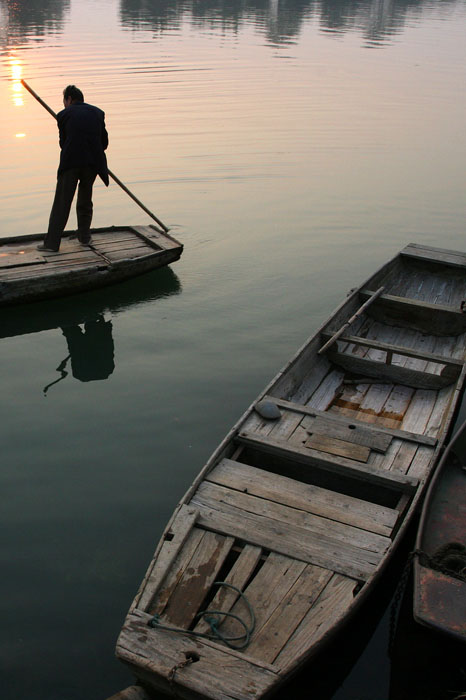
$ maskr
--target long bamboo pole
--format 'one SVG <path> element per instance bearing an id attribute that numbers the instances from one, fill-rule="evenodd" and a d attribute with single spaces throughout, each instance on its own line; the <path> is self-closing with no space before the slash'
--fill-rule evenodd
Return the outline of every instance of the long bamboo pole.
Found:
<path id="1" fill-rule="evenodd" d="M 168 232 L 169 228 L 158 219 L 123 183 L 111 170 L 108 170 L 109 175 L 138 205 L 147 214 L 159 225 L 164 232 Z M 58 116 L 27 83 L 25 80 L 21 79 L 21 83 L 23 86 L 56 120 Z"/>

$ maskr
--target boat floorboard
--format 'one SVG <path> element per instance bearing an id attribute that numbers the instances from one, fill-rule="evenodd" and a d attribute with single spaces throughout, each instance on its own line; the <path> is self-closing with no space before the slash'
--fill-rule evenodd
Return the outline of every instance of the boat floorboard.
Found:
<path id="1" fill-rule="evenodd" d="M 78 240 L 65 235 L 58 253 L 36 250 L 39 239 L 2 243 L 0 240 L 0 281 L 11 281 L 51 275 L 55 273 L 75 270 L 77 266 L 88 266 L 102 265 L 127 259 L 135 259 L 168 248 L 172 247 L 172 240 L 154 232 L 150 227 L 134 227 L 134 229 L 109 230 L 104 232 L 92 231 L 92 247 L 82 247 Z"/>
<path id="2" fill-rule="evenodd" d="M 325 519 L 389 537 L 397 521 L 398 511 L 394 509 L 303 482 L 229 459 L 223 459 L 206 477 L 207 481 L 230 489 L 239 493 L 243 492 L 262 499 L 266 502 L 272 502 L 295 509 L 300 512 L 313 514 Z"/>

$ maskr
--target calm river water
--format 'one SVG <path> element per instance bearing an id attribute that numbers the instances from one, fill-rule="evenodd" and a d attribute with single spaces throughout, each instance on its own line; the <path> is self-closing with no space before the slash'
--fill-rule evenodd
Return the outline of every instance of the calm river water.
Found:
<path id="1" fill-rule="evenodd" d="M 171 268 L 104 291 L 0 312 L 1 413 L 0 652 L 2 700 L 102 700 L 131 682 L 131 676 L 112 658 L 117 633 L 172 509 L 220 439 L 255 396 L 348 291 L 409 241 L 465 250 L 466 203 L 464 192 L 466 92 L 465 87 L 466 2 L 455 0 L 0 0 L 0 237 L 46 230 L 58 159 L 57 132 L 52 118 L 19 85 L 24 78 L 56 112 L 61 108 L 62 87 L 75 82 L 88 100 L 105 110 L 110 137 L 109 166 L 186 246 L 182 259 Z M 101 314 L 109 322 L 106 365 L 87 355 L 82 376 L 102 379 L 82 382 L 70 366 L 56 370 L 69 354 L 61 328 Z M 384 627 L 355 672 L 334 695 L 339 700 L 385 700 L 390 692 Z M 151 220 L 115 185 L 95 189 L 95 225 L 148 224 Z"/>

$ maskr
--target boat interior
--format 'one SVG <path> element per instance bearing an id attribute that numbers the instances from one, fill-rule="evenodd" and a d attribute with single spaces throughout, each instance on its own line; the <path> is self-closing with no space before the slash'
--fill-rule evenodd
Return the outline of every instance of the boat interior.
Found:
<path id="1" fill-rule="evenodd" d="M 466 296 L 465 255 L 453 254 L 445 266 L 445 256 L 414 246 L 351 295 L 319 333 L 307 343 L 269 386 L 261 399 L 279 409 L 279 418 L 264 418 L 254 405 L 193 486 L 165 535 L 134 608 L 157 625 L 198 633 L 210 633 L 206 611 L 211 611 L 220 635 L 213 641 L 201 641 L 216 647 L 233 645 L 256 667 L 276 675 L 285 673 L 300 663 L 345 616 L 359 594 L 378 571 L 426 478 L 451 415 L 463 369 L 466 335 L 466 317 L 460 306 Z M 149 642 L 159 655 L 167 637 L 162 628 Z M 252 626 L 250 608 L 255 612 Z"/>

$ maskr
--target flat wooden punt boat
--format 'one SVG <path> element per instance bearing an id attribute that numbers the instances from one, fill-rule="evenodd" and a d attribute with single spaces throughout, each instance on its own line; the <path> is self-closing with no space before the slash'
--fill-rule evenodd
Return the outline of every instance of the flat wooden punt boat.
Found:
<path id="1" fill-rule="evenodd" d="M 332 639 L 359 607 L 383 571 L 402 536 L 424 490 L 452 420 L 465 377 L 466 317 L 459 309 L 466 294 L 466 254 L 410 244 L 354 292 L 339 307 L 252 404 L 217 449 L 174 511 L 125 621 L 117 643 L 116 654 L 147 687 L 186 699 L 242 700 L 267 697 Z M 261 415 L 278 408 L 279 417 L 268 419 Z"/>
<path id="2" fill-rule="evenodd" d="M 443 454 L 428 488 L 422 510 L 415 549 L 416 553 L 414 561 L 414 591 L 413 610 L 415 620 L 433 630 L 465 643 L 466 639 L 466 467 L 457 456 L 455 449 L 458 439 L 466 435 L 466 420 Z"/>
<path id="3" fill-rule="evenodd" d="M 171 236 L 154 226 L 130 226 L 92 229 L 92 246 L 81 246 L 77 240 L 70 237 L 70 233 L 65 233 L 58 253 L 38 251 L 36 247 L 44 238 L 43 233 L 0 239 L 0 306 L 22 303 L 84 291 L 121 281 L 175 261 L 181 256 L 183 246 Z"/>

